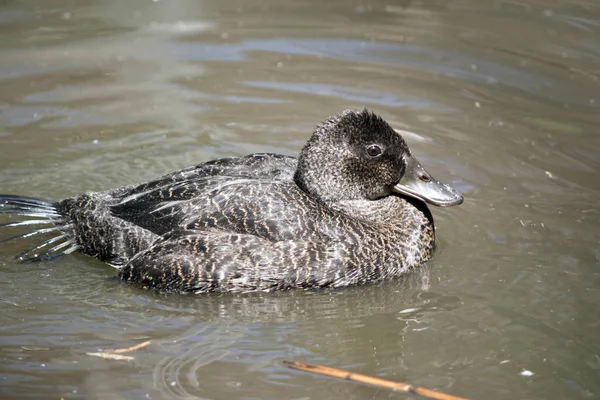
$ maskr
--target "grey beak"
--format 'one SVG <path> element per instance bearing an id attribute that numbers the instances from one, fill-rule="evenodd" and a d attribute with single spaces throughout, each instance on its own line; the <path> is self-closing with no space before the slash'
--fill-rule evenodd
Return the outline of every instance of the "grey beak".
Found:
<path id="1" fill-rule="evenodd" d="M 413 155 L 407 158 L 407 166 L 404 175 L 399 183 L 391 189 L 395 192 L 414 197 L 436 206 L 449 206 L 458 205 L 462 203 L 464 199 L 462 195 L 449 185 L 440 183 L 431 176 L 421 165 Z"/>

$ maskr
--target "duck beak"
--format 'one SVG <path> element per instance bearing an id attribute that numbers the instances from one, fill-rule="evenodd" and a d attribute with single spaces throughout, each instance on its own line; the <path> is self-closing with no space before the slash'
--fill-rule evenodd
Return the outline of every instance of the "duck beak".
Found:
<path id="1" fill-rule="evenodd" d="M 407 166 L 404 175 L 399 183 L 391 188 L 394 192 L 414 197 L 436 206 L 452 206 L 461 204 L 464 199 L 460 193 L 450 186 L 439 182 L 432 177 L 421 165 L 414 156 L 410 155 L 407 159 Z"/>

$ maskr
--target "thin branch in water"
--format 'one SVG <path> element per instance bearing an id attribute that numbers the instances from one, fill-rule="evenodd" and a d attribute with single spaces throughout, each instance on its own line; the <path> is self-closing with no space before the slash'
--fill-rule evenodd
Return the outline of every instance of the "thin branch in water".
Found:
<path id="1" fill-rule="evenodd" d="M 103 352 L 110 353 L 117 353 L 117 354 L 130 352 L 133 351 L 143 348 L 151 344 L 151 340 L 146 341 L 133 346 L 125 348 L 113 349 L 107 349 L 103 350 Z"/>
<path id="2" fill-rule="evenodd" d="M 437 391 L 404 383 L 392 381 L 370 376 L 316 364 L 306 363 L 295 361 L 282 361 L 282 364 L 286 367 L 293 369 L 320 375 L 328 376 L 387 389 L 413 394 L 432 399 L 439 400 L 468 400 L 468 399 L 451 395 Z"/>
<path id="3" fill-rule="evenodd" d="M 117 360 L 128 361 L 134 360 L 134 357 L 111 353 L 101 352 L 96 352 L 94 353 L 90 352 L 86 352 L 86 355 L 100 357 L 100 358 Z"/>
<path id="4" fill-rule="evenodd" d="M 137 350 L 145 347 L 151 344 L 151 339 L 147 341 L 143 342 L 133 346 L 125 348 L 113 349 L 106 349 L 98 352 L 92 353 L 86 353 L 87 355 L 94 356 L 106 359 L 120 360 L 129 361 L 134 360 L 134 357 L 130 356 L 121 355 L 121 354 Z"/>

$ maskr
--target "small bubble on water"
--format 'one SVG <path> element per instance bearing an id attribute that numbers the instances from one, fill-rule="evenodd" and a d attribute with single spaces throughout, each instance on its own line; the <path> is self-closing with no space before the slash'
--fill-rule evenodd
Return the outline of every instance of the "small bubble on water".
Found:
<path id="1" fill-rule="evenodd" d="M 476 108 L 480 108 L 481 106 L 481 105 L 478 101 L 474 101 L 476 102 L 474 103 Z"/>

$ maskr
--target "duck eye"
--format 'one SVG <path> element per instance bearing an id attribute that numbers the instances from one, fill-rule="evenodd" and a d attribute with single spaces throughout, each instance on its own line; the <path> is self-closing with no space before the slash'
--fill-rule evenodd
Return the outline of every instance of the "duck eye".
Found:
<path id="1" fill-rule="evenodd" d="M 367 145 L 366 150 L 367 154 L 371 157 L 376 157 L 382 154 L 382 149 L 377 145 L 373 144 L 368 146 Z"/>

